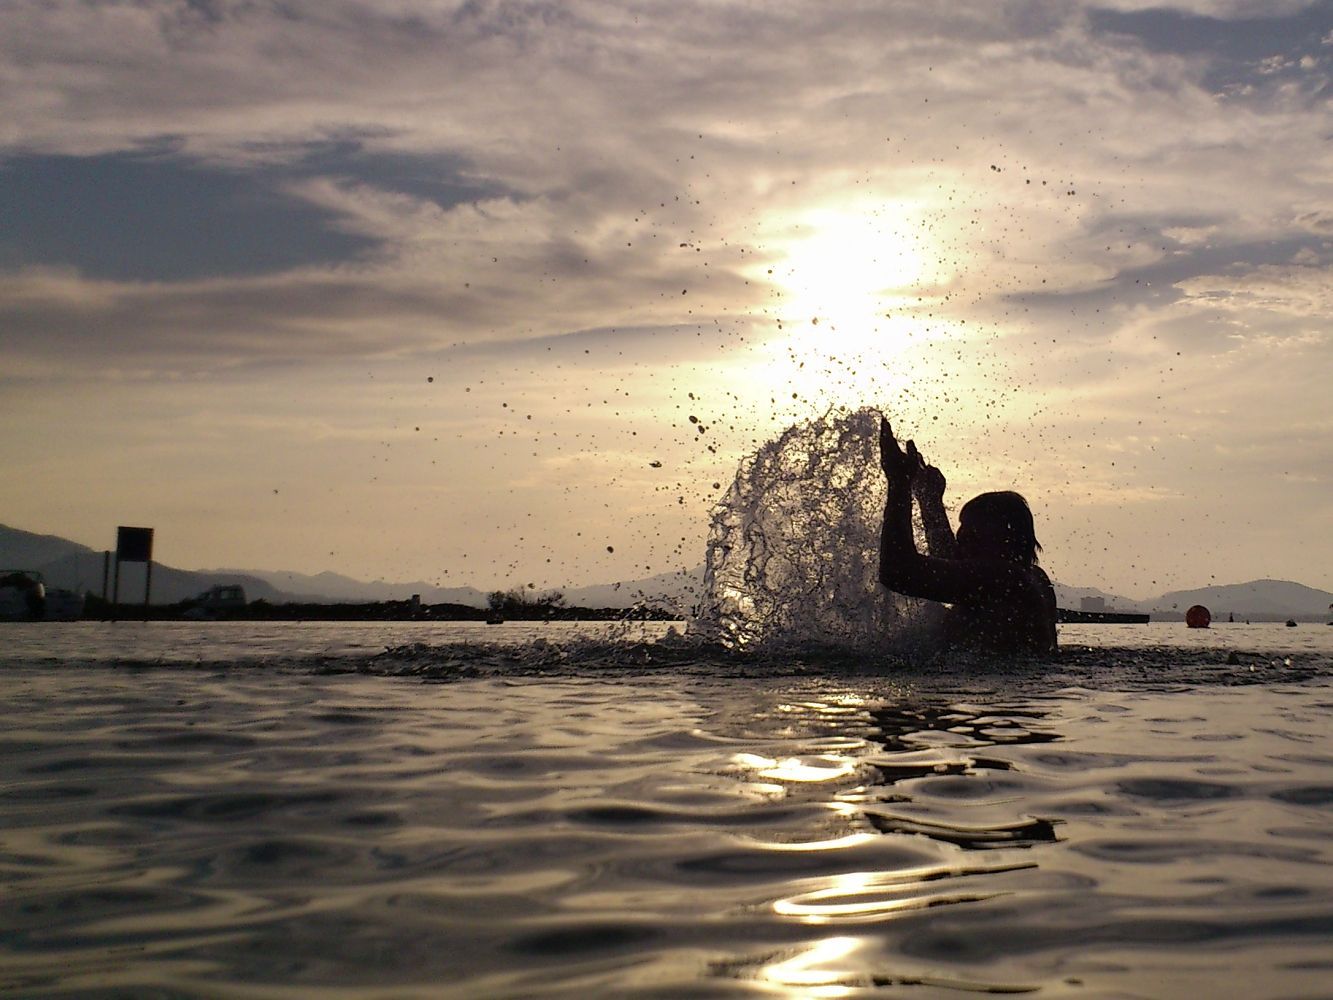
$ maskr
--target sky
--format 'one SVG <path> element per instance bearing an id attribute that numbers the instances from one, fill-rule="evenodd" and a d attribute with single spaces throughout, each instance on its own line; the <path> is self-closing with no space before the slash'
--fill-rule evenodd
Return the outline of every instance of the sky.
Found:
<path id="1" fill-rule="evenodd" d="M 0 522 L 108 548 L 120 523 L 156 528 L 155 559 L 184 568 L 251 568 L 491 587 L 588 585 L 701 564 L 711 511 L 744 456 L 791 424 L 840 408 L 879 407 L 947 474 L 951 505 L 985 489 L 1020 489 L 1034 506 L 1045 566 L 1058 581 L 1142 598 L 1173 589 L 1275 577 L 1333 590 L 1333 3 L 1290 0 L 843 2 L 409 0 L 5 0 L 0 30 Z"/>

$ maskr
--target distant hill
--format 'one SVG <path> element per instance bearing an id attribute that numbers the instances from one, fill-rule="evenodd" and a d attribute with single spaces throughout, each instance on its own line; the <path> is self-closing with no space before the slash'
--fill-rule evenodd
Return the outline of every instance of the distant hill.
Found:
<path id="1" fill-rule="evenodd" d="M 1294 582 L 1264 579 L 1244 583 L 1170 592 L 1149 601 L 1140 602 L 1142 609 L 1161 615 L 1182 614 L 1192 605 L 1201 604 L 1209 609 L 1215 620 L 1233 613 L 1235 617 L 1255 620 L 1297 618 L 1322 621 L 1330 616 L 1330 607 L 1333 603 L 1333 593 L 1312 588 Z"/>
<path id="2" fill-rule="evenodd" d="M 598 585 L 563 590 L 568 605 L 586 607 L 627 607 L 641 603 L 659 606 L 686 613 L 697 603 L 702 592 L 703 565 L 691 569 L 659 574 L 648 578 L 611 584 Z"/>
<path id="3" fill-rule="evenodd" d="M 29 569 L 41 572 L 49 587 L 101 594 L 103 574 L 103 552 L 56 536 L 35 534 L 0 524 L 0 568 Z M 197 596 L 215 585 L 236 583 L 244 586 L 249 600 L 264 599 L 276 603 L 286 603 L 295 599 L 257 576 L 243 573 L 203 573 L 177 569 L 154 561 L 150 595 L 153 604 L 169 604 Z M 144 568 L 142 564 L 121 564 L 120 599 L 127 603 L 141 602 L 144 589 Z M 108 580 L 108 595 L 114 588 L 114 583 Z M 114 558 L 110 575 L 114 578 Z"/>
<path id="4" fill-rule="evenodd" d="M 426 604 L 452 603 L 485 608 L 489 592 L 472 587 L 442 587 L 422 581 L 395 583 L 359 580 L 331 572 L 310 575 L 289 571 L 221 568 L 185 571 L 154 562 L 151 595 L 153 604 L 168 604 L 194 597 L 215 585 L 241 584 L 250 600 L 264 599 L 274 603 L 357 603 L 407 599 L 417 593 Z M 32 568 L 42 573 L 49 586 L 101 593 L 103 552 L 57 536 L 35 534 L 0 524 L 0 568 Z M 687 612 L 698 600 L 704 571 L 702 567 L 618 583 L 562 589 L 567 606 L 617 608 L 647 603 Z M 132 604 L 143 594 L 143 567 L 137 563 L 122 565 L 120 599 Z M 498 583 L 494 589 L 508 589 Z"/>
<path id="5" fill-rule="evenodd" d="M 254 574 L 197 572 L 178 569 L 154 561 L 152 571 L 150 599 L 152 604 L 171 604 L 198 596 L 216 585 L 237 584 L 242 585 L 249 600 L 263 599 L 273 603 L 287 603 L 299 600 L 297 596 L 281 591 Z M 35 567 L 44 577 L 49 587 L 61 587 L 78 591 L 101 593 L 102 569 L 102 553 L 93 553 L 93 557 L 73 555 Z M 121 569 L 119 596 L 123 603 L 137 603 L 143 600 L 145 571 L 142 564 L 123 563 Z M 114 593 L 113 582 L 108 584 L 108 594 Z M 111 572 L 114 581 L 114 556 Z"/>
<path id="6" fill-rule="evenodd" d="M 97 557 L 99 565 L 98 575 L 100 580 L 100 567 L 101 553 L 88 547 L 57 536 L 36 534 L 0 524 L 0 568 L 27 569 L 36 568 L 69 555 L 82 554 Z"/>
<path id="7" fill-rule="evenodd" d="M 195 596 L 218 584 L 241 584 L 250 600 L 264 599 L 274 603 L 356 603 L 406 599 L 417 593 L 426 604 L 453 603 L 484 608 L 488 592 L 472 587 L 443 588 L 422 581 L 405 583 L 367 582 L 329 572 L 311 575 L 292 572 L 230 569 L 189 571 L 153 563 L 152 603 L 172 603 Z M 1289 581 L 1257 580 L 1246 583 L 1169 592 L 1156 598 L 1137 601 L 1094 588 L 1071 587 L 1055 582 L 1058 605 L 1077 610 L 1083 597 L 1100 597 L 1112 609 L 1149 612 L 1157 618 L 1180 618 L 1193 603 L 1207 606 L 1216 620 L 1233 613 L 1237 619 L 1268 620 L 1328 620 L 1333 594 Z M 101 589 L 103 553 L 57 536 L 36 534 L 0 525 L 0 568 L 34 569 L 42 573 L 50 586 L 99 593 Z M 645 602 L 688 613 L 702 594 L 703 566 L 620 583 L 562 589 L 567 605 L 605 608 L 628 607 Z M 137 563 L 122 566 L 121 601 L 133 603 L 143 594 L 143 567 Z M 507 585 L 497 583 L 494 589 L 507 589 Z"/>
<path id="8" fill-rule="evenodd" d="M 392 600 L 405 600 L 417 593 L 426 604 L 452 603 L 478 607 L 486 606 L 486 593 L 472 587 L 443 588 L 423 581 L 400 583 L 389 583 L 382 581 L 367 582 L 327 571 L 312 575 L 286 571 L 246 570 L 207 570 L 199 572 L 211 574 L 232 574 L 245 573 L 262 579 L 271 585 L 296 596 L 292 600 L 340 603 L 357 603 Z"/>

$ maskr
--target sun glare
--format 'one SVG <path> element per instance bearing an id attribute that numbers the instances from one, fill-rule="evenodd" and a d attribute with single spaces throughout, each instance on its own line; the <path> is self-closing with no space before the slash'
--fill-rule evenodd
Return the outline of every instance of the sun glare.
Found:
<path id="1" fill-rule="evenodd" d="M 775 290 L 774 312 L 783 335 L 766 343 L 765 374 L 786 381 L 804 397 L 835 403 L 878 396 L 899 386 L 904 376 L 894 372 L 893 362 L 918 333 L 927 334 L 916 312 L 939 279 L 923 231 L 920 208 L 904 200 L 812 209 L 792 218 L 774 220 L 768 228 L 775 255 L 759 276 Z"/>
<path id="2" fill-rule="evenodd" d="M 915 300 L 917 287 L 927 277 L 928 261 L 916 233 L 920 231 L 909 206 L 902 203 L 884 203 L 852 209 L 815 209 L 798 218 L 787 230 L 790 235 L 782 249 L 783 258 L 774 266 L 771 278 L 781 296 L 777 304 L 778 313 L 786 322 L 826 324 L 838 330 L 843 340 L 851 338 L 868 347 L 885 316 Z"/>

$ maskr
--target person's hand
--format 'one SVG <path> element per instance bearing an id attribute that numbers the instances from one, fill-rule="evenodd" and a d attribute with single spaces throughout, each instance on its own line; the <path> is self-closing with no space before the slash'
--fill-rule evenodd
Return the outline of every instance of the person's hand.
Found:
<path id="1" fill-rule="evenodd" d="M 925 463 L 924 458 L 917 452 L 916 457 L 919 463 L 912 480 L 913 489 L 918 499 L 942 500 L 946 487 L 946 481 L 944 475 L 937 467 Z"/>
<path id="2" fill-rule="evenodd" d="M 881 417 L 880 438 L 881 465 L 889 482 L 909 483 L 920 463 L 920 457 L 912 441 L 908 440 L 906 453 L 901 448 L 886 418 Z"/>

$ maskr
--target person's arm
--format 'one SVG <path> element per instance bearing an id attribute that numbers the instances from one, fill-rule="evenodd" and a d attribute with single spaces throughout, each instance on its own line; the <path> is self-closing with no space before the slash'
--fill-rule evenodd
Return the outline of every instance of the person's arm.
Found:
<path id="1" fill-rule="evenodd" d="M 946 485 L 945 478 L 938 468 L 927 464 L 923 460 L 912 479 L 912 489 L 920 509 L 930 557 L 948 559 L 956 559 L 956 539 L 944 507 L 943 496 Z"/>
<path id="2" fill-rule="evenodd" d="M 935 558 L 918 553 L 912 533 L 911 516 L 912 484 L 915 472 L 922 464 L 913 442 L 908 441 L 906 453 L 900 447 L 887 421 L 882 418 L 880 431 L 881 463 L 888 481 L 888 490 L 881 536 L 879 578 L 885 587 L 897 593 L 944 603 L 979 603 L 1021 594 L 1027 582 L 1022 567 L 1001 561 L 984 561 Z"/>
<path id="3" fill-rule="evenodd" d="M 912 477 L 916 463 L 900 447 L 887 420 L 881 416 L 880 437 L 881 464 L 887 480 L 886 503 L 881 533 L 880 560 L 879 574 L 881 582 L 890 589 L 901 593 L 912 593 L 901 586 L 913 575 L 904 568 L 920 558 L 913 539 L 911 519 Z M 908 441 L 909 453 L 915 453 L 914 442 Z"/>

